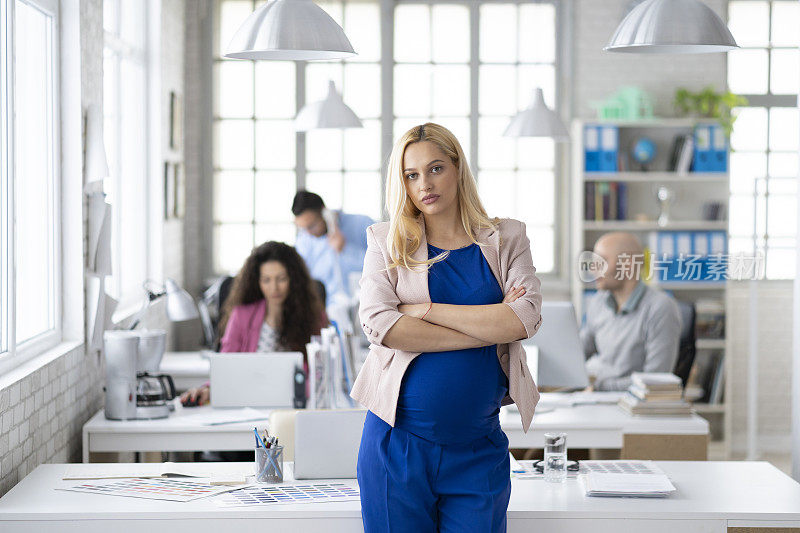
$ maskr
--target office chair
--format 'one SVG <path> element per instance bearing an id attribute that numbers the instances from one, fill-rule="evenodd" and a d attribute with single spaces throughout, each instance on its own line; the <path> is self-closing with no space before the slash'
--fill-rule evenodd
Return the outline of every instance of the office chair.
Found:
<path id="1" fill-rule="evenodd" d="M 326 297 L 327 299 L 325 284 L 321 281 L 316 279 L 312 279 L 312 283 L 321 302 L 324 308 L 326 304 Z"/>
<path id="2" fill-rule="evenodd" d="M 219 330 L 219 322 L 221 319 L 223 305 L 229 294 L 233 284 L 234 278 L 228 275 L 222 275 L 213 282 L 203 293 L 201 300 L 201 317 L 204 329 L 208 329 L 213 341 L 209 347 L 215 351 L 219 350 L 220 339 Z"/>
<path id="3" fill-rule="evenodd" d="M 682 326 L 679 343 L 678 358 L 673 373 L 681 378 L 683 386 L 685 387 L 696 355 L 696 345 L 695 323 L 696 315 L 695 308 L 693 303 L 676 300 L 681 318 L 682 322 Z"/>

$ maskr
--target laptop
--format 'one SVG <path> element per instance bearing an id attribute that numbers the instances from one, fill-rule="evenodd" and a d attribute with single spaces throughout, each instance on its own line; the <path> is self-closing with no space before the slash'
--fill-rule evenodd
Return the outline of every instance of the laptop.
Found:
<path id="1" fill-rule="evenodd" d="M 213 408 L 290 408 L 294 406 L 295 387 L 294 383 L 295 367 L 303 367 L 303 356 L 301 352 L 264 352 L 260 353 L 214 353 L 210 358 L 210 370 L 211 404 Z"/>
<path id="2" fill-rule="evenodd" d="M 294 478 L 299 479 L 325 479 L 356 478 L 356 469 L 361 437 L 367 411 L 359 409 L 355 410 L 301 410 L 296 413 L 295 424 L 294 463 Z"/>
<path id="3" fill-rule="evenodd" d="M 584 364 L 585 358 L 579 336 L 579 331 L 573 304 L 567 301 L 543 302 L 542 309 L 543 322 L 537 333 L 530 339 L 523 341 L 523 347 L 536 346 L 538 350 L 538 357 L 528 357 L 528 364 L 537 368 L 531 368 L 531 374 L 537 376 L 537 386 L 542 387 L 569 389 L 582 389 L 590 384 Z"/>

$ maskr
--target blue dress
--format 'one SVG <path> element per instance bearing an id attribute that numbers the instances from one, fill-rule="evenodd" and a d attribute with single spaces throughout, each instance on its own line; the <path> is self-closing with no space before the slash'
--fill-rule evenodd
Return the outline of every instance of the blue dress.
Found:
<path id="1" fill-rule="evenodd" d="M 499 364 L 496 344 L 486 347 L 440 352 L 422 353 L 411 363 L 405 374 L 399 394 L 395 425 L 427 440 L 442 444 L 463 444 L 487 435 L 499 428 L 499 412 L 500 404 L 508 389 L 508 381 Z M 431 301 L 435 303 L 463 305 L 477 305 L 496 304 L 502 302 L 503 294 L 478 245 L 473 244 L 464 248 L 452 250 L 444 261 L 434 263 L 429 271 L 428 282 Z M 428 244 L 430 258 L 445 251 Z"/>
<path id="2" fill-rule="evenodd" d="M 371 412 L 367 414 L 358 458 L 358 478 L 361 491 L 363 523 L 366 532 L 407 531 L 417 533 L 440 531 L 479 532 L 504 532 L 510 488 L 508 441 L 500 428 L 499 411 L 501 401 L 508 391 L 508 380 L 498 361 L 496 344 L 487 347 L 420 354 L 408 367 L 401 385 L 394 428 Z M 427 273 L 431 302 L 461 305 L 481 305 L 501 303 L 503 292 L 477 244 L 449 251 L 447 258 L 432 265 Z M 428 244 L 429 258 L 437 256 L 445 251 Z"/>

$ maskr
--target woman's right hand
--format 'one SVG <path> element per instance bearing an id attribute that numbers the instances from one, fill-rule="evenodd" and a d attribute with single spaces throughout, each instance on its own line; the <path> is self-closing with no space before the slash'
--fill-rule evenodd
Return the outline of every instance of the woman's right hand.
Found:
<path id="1" fill-rule="evenodd" d="M 207 384 L 203 386 L 191 389 L 183 393 L 180 398 L 181 403 L 185 406 L 200 406 L 208 403 L 210 399 L 210 388 Z"/>
<path id="2" fill-rule="evenodd" d="M 509 303 L 513 302 L 525 294 L 526 290 L 522 287 L 512 287 L 512 290 L 507 294 L 505 296 L 502 303 Z"/>

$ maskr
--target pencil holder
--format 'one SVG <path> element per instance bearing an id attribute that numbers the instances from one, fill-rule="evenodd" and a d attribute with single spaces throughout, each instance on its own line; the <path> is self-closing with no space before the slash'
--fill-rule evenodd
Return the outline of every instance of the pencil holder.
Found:
<path id="1" fill-rule="evenodd" d="M 260 446 L 256 447 L 255 452 L 255 464 L 256 468 L 255 477 L 257 482 L 275 483 L 279 483 L 283 482 L 283 446 L 278 445 L 274 445 L 266 449 Z"/>

